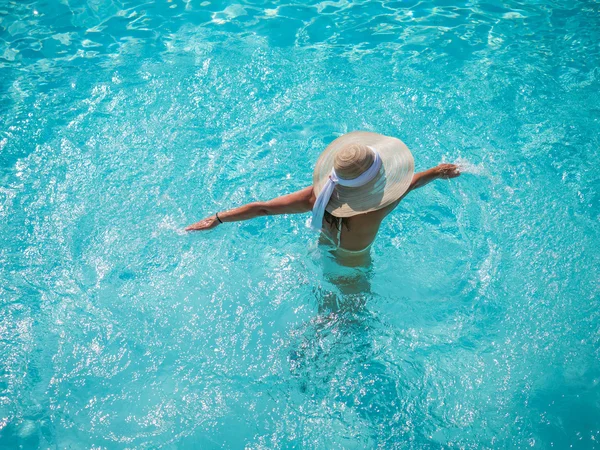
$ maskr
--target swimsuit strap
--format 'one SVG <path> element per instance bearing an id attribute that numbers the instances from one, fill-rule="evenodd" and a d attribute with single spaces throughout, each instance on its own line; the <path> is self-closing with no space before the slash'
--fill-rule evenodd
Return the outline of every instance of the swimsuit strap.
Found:
<path id="1" fill-rule="evenodd" d="M 340 248 L 341 246 L 341 240 L 342 222 L 342 218 L 338 218 L 337 237 L 337 248 Z"/>

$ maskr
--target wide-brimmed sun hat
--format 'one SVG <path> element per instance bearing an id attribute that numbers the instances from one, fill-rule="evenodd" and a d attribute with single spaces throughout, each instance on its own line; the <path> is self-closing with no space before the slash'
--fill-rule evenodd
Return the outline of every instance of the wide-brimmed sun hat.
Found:
<path id="1" fill-rule="evenodd" d="M 313 175 L 313 187 L 317 200 L 314 205 L 312 223 L 315 228 L 321 227 L 324 210 L 337 217 L 349 217 L 381 209 L 399 199 L 408 190 L 414 174 L 414 159 L 409 149 L 401 140 L 376 133 L 363 131 L 356 131 L 345 134 L 331 142 L 318 158 Z"/>

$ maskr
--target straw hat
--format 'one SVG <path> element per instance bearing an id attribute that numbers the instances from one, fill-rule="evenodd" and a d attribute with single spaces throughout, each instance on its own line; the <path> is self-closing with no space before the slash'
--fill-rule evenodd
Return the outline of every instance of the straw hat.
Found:
<path id="1" fill-rule="evenodd" d="M 372 180 L 360 187 L 348 187 L 337 184 L 325 209 L 336 217 L 348 217 L 381 209 L 397 200 L 408 190 L 414 174 L 414 160 L 410 151 L 404 143 L 398 139 L 371 132 L 361 131 L 348 133 L 334 140 L 321 154 L 316 164 L 313 175 L 313 187 L 316 197 L 322 191 L 329 178 L 333 167 L 338 177 L 348 180 L 356 178 L 371 167 L 375 159 L 374 150 L 378 153 L 381 160 L 381 168 Z"/>

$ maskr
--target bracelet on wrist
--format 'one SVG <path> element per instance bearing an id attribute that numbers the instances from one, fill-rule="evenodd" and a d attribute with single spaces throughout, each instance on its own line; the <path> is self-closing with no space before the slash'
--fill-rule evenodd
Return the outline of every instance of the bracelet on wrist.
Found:
<path id="1" fill-rule="evenodd" d="M 219 218 L 218 213 L 219 212 L 215 213 L 216 219 L 220 222 L 218 223 L 223 224 L 223 221 Z"/>

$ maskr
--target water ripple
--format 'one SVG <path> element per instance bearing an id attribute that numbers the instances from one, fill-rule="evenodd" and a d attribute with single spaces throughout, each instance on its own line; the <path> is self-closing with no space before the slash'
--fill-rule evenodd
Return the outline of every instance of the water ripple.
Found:
<path id="1" fill-rule="evenodd" d="M 0 447 L 48 447 L 335 448 L 522 447 L 592 448 L 600 437 L 599 406 L 598 220 L 599 79 L 598 6 L 592 2 L 550 2 L 313 1 L 295 5 L 268 1 L 233 4 L 221 1 L 69 2 L 8 2 L 0 10 Z M 408 197 L 382 227 L 370 270 L 328 273 L 328 262 L 306 244 L 315 240 L 302 217 L 267 217 L 188 237 L 181 227 L 209 213 L 248 201 L 284 194 L 310 184 L 313 163 L 326 144 L 346 131 L 367 129 L 401 137 L 414 152 L 418 171 L 441 161 L 459 162 L 465 174 L 461 179 L 431 185 Z"/>

